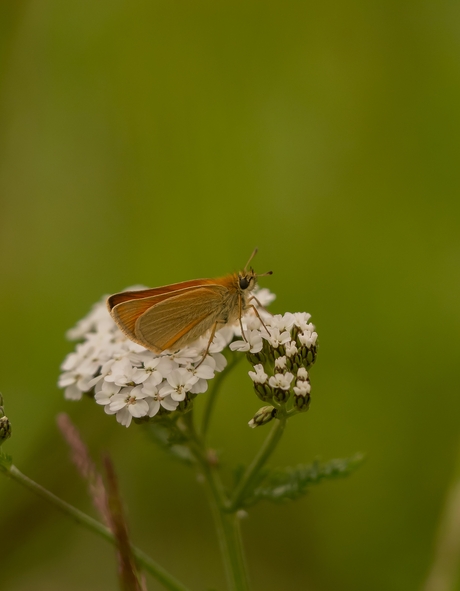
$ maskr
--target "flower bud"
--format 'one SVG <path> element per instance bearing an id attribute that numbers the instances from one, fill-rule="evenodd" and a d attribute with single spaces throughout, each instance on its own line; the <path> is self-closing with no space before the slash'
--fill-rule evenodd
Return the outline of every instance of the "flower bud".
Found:
<path id="1" fill-rule="evenodd" d="M 275 388 L 273 392 L 273 397 L 279 404 L 283 404 L 287 402 L 289 400 L 290 396 L 290 391 L 288 390 L 284 390 L 280 388 Z"/>
<path id="2" fill-rule="evenodd" d="M 269 385 L 273 391 L 273 396 L 276 401 L 280 403 L 285 403 L 289 399 L 290 395 L 290 384 L 294 377 L 292 373 L 286 372 L 285 374 L 277 373 L 273 376 L 269 378 Z"/>
<path id="3" fill-rule="evenodd" d="M 257 395 L 263 402 L 270 401 L 273 397 L 273 392 L 271 388 L 267 385 L 262 384 L 254 383 L 254 388 Z"/>
<path id="4" fill-rule="evenodd" d="M 264 365 L 267 361 L 267 357 L 263 351 L 263 350 L 257 353 L 251 353 L 249 352 L 246 354 L 247 358 L 252 365 L 260 364 Z"/>
<path id="5" fill-rule="evenodd" d="M 0 418 L 0 445 L 2 445 L 10 436 L 11 438 L 11 425 L 9 419 L 5 416 L 4 416 Z"/>
<path id="6" fill-rule="evenodd" d="M 275 361 L 275 364 L 277 359 L 286 355 L 286 351 L 284 346 L 283 344 L 279 344 L 278 347 L 273 349 L 273 357 Z"/>
<path id="7" fill-rule="evenodd" d="M 296 364 L 300 367 L 302 365 L 308 369 L 316 360 L 318 343 L 317 342 L 318 336 L 316 332 L 312 331 L 310 324 L 307 330 L 299 332 L 296 337 L 296 342 L 301 359 L 300 363 Z"/>
<path id="8" fill-rule="evenodd" d="M 298 369 L 297 374 L 297 380 L 300 381 L 309 381 L 309 377 L 308 372 L 304 367 L 302 367 Z"/>
<path id="9" fill-rule="evenodd" d="M 273 406 L 265 406 L 258 410 L 251 421 L 248 422 L 249 427 L 253 428 L 264 425 L 272 420 L 275 416 L 277 411 Z"/>
<path id="10" fill-rule="evenodd" d="M 275 370 L 276 370 L 281 373 L 287 369 L 287 359 L 285 355 L 277 358 L 276 357 L 275 364 Z"/>
<path id="11" fill-rule="evenodd" d="M 308 372 L 304 368 L 300 368 L 297 375 L 297 380 L 296 385 L 293 389 L 294 393 L 294 399 L 293 406 L 297 411 L 302 412 L 308 410 L 310 403 L 310 395 L 311 387 L 308 376 Z"/>
<path id="12" fill-rule="evenodd" d="M 293 405 L 295 409 L 299 412 L 303 412 L 308 410 L 310 405 L 310 396 L 309 394 L 305 395 L 300 395 L 294 394 L 294 400 Z"/>
<path id="13" fill-rule="evenodd" d="M 264 384 L 268 381 L 268 376 L 265 372 L 262 364 L 258 364 L 254 366 L 254 372 L 252 371 L 248 372 L 249 377 L 250 376 L 254 383 L 260 384 Z"/>

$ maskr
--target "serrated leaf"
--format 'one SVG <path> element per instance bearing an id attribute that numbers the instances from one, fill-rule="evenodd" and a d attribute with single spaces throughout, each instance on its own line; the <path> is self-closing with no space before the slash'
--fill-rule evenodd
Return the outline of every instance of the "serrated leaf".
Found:
<path id="1" fill-rule="evenodd" d="M 279 469 L 266 470 L 261 476 L 253 491 L 242 501 L 245 506 L 251 505 L 261 500 L 266 500 L 274 502 L 282 502 L 299 498 L 307 493 L 309 487 L 324 480 L 338 478 L 347 476 L 361 464 L 364 458 L 360 453 L 350 458 L 334 459 L 326 463 L 314 462 L 309 464 Z"/>

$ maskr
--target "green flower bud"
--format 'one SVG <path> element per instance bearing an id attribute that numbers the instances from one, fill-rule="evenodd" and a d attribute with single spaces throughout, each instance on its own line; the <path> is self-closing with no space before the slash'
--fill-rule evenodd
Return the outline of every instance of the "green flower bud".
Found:
<path id="1" fill-rule="evenodd" d="M 252 365 L 255 365 L 260 364 L 265 365 L 267 358 L 263 350 L 257 353 L 252 353 L 248 352 L 247 354 L 247 358 Z"/>
<path id="2" fill-rule="evenodd" d="M 263 340 L 263 347 L 262 351 L 258 355 L 262 354 L 265 359 L 265 361 L 264 366 L 268 361 L 268 363 L 273 364 L 275 360 L 277 354 L 276 351 L 267 340 Z"/>
<path id="3" fill-rule="evenodd" d="M 278 403 L 282 404 L 288 401 L 290 397 L 290 391 L 288 390 L 284 390 L 280 388 L 275 388 L 273 392 L 273 397 Z"/>
<path id="4" fill-rule="evenodd" d="M 4 416 L 0 418 L 0 445 L 2 445 L 10 436 L 11 438 L 11 424 L 9 420 L 6 416 Z"/>
<path id="5" fill-rule="evenodd" d="M 317 352 L 317 346 L 313 346 L 312 348 L 308 350 L 307 357 L 308 366 L 310 366 L 314 364 L 316 360 Z"/>
<path id="6" fill-rule="evenodd" d="M 258 410 L 251 421 L 247 424 L 252 428 L 258 427 L 263 425 L 271 421 L 276 415 L 277 410 L 272 406 L 265 406 Z"/>
<path id="7" fill-rule="evenodd" d="M 287 372 L 283 374 L 277 373 L 273 376 L 269 378 L 269 385 L 272 389 L 274 399 L 279 403 L 285 403 L 289 399 L 290 395 L 290 385 L 294 377 L 293 373 Z"/>
<path id="8" fill-rule="evenodd" d="M 309 409 L 310 401 L 310 396 L 311 386 L 308 371 L 304 368 L 299 368 L 297 375 L 297 379 L 296 384 L 293 388 L 294 396 L 293 407 L 299 412 L 303 412 Z"/>
<path id="9" fill-rule="evenodd" d="M 294 395 L 294 400 L 293 405 L 296 410 L 300 412 L 303 412 L 308 410 L 310 405 L 310 396 L 309 394 L 305 396 L 301 395 Z"/>
<path id="10" fill-rule="evenodd" d="M 273 395 L 273 393 L 270 387 L 264 384 L 262 384 L 254 383 L 254 388 L 257 395 L 262 401 L 268 401 L 272 399 Z"/>
<path id="11" fill-rule="evenodd" d="M 296 369 L 300 368 L 301 367 L 303 362 L 301 354 L 297 353 L 295 356 L 295 363 Z"/>

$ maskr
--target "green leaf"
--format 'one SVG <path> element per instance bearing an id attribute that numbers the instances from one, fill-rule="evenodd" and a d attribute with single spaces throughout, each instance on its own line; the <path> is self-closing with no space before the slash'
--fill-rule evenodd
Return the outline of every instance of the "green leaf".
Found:
<path id="1" fill-rule="evenodd" d="M 315 461 L 310 464 L 299 465 L 295 467 L 289 467 L 282 469 L 267 469 L 260 476 L 253 491 L 242 501 L 245 506 L 251 505 L 261 500 L 266 500 L 274 502 L 282 502 L 296 499 L 306 494 L 310 486 L 327 479 L 333 479 L 347 476 L 361 464 L 364 458 L 362 454 L 357 454 L 351 458 L 335 459 L 322 463 Z"/>

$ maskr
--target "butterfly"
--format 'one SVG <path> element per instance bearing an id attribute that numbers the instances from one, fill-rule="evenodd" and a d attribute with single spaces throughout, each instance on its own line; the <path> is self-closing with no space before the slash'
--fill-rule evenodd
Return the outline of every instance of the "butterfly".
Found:
<path id="1" fill-rule="evenodd" d="M 260 305 L 257 299 L 251 293 L 256 286 L 258 277 L 271 275 L 272 271 L 257 275 L 249 265 L 256 253 L 256 248 L 242 271 L 213 279 L 197 279 L 150 289 L 120 292 L 109 297 L 107 303 L 110 314 L 123 333 L 131 340 L 158 354 L 166 350 L 178 350 L 190 344 L 210 330 L 209 342 L 200 363 L 207 355 L 216 331 L 226 325 L 239 321 L 243 337 L 245 339 L 242 321 L 243 316 L 251 307 L 265 327 L 257 309 L 251 302 L 253 300 Z"/>

